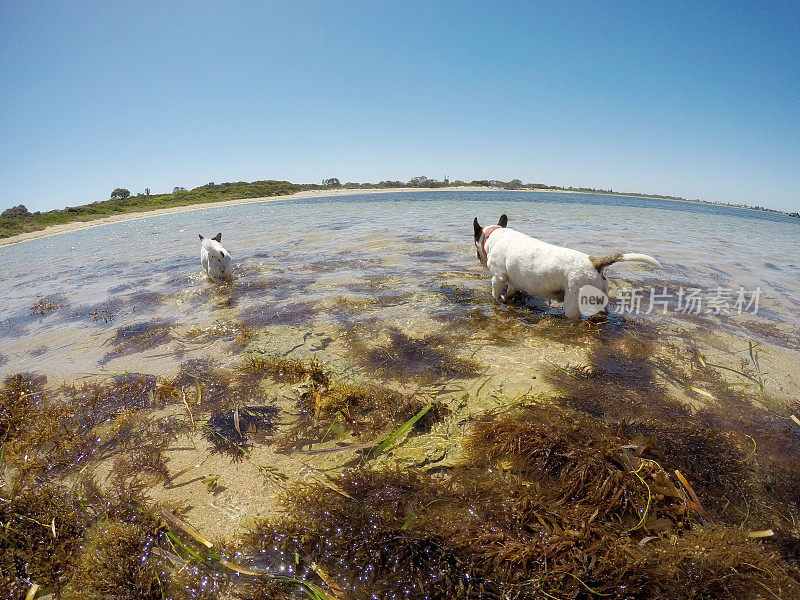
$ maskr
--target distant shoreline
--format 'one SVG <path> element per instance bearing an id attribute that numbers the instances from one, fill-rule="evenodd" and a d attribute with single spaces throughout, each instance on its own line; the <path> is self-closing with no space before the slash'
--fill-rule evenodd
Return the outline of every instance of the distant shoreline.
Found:
<path id="1" fill-rule="evenodd" d="M 505 191 L 529 193 L 575 194 L 590 193 L 600 195 L 703 204 L 715 205 L 717 204 L 702 201 L 605 192 L 586 192 L 578 190 L 554 189 L 527 189 L 509 190 L 504 188 L 480 186 L 459 186 L 438 188 L 389 188 L 367 189 L 342 188 L 300 191 L 292 194 L 254 198 L 248 198 L 200 203 L 189 205 L 113 215 L 85 221 L 74 221 L 62 224 L 52 225 L 41 230 L 28 232 L 0 239 L 0 247 L 7 246 L 23 242 L 110 224 L 164 215 L 222 207 L 287 200 L 317 198 L 336 196 L 350 196 L 395 193 L 413 193 L 439 191 Z M 757 210 L 752 208 L 721 205 L 730 208 L 739 208 L 743 210 Z"/>

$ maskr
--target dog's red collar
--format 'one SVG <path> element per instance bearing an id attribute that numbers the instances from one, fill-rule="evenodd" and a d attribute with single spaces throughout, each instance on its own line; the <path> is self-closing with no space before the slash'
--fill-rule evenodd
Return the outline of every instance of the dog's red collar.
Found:
<path id="1" fill-rule="evenodd" d="M 485 244 L 490 234 L 494 231 L 500 228 L 499 226 L 493 226 L 485 229 L 483 233 L 483 237 L 481 247 L 484 257 L 484 259 L 488 261 L 488 255 L 485 248 Z"/>

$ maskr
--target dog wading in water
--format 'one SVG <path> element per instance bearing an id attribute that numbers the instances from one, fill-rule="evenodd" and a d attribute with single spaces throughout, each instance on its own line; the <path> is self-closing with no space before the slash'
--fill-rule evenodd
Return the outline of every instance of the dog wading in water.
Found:
<path id="1" fill-rule="evenodd" d="M 504 213 L 500 218 L 497 226 L 481 227 L 478 220 L 474 219 L 474 241 L 478 259 L 492 274 L 492 295 L 495 301 L 500 300 L 504 302 L 518 290 L 543 298 L 563 301 L 566 317 L 573 319 L 580 319 L 579 293 L 582 287 L 590 285 L 608 295 L 608 283 L 603 270 L 614 263 L 628 261 L 641 262 L 660 267 L 659 261 L 649 255 L 636 253 L 615 253 L 603 256 L 591 256 L 576 250 L 552 245 L 507 227 L 508 218 Z M 502 288 L 508 283 L 508 289 L 505 296 L 501 297 Z"/>
<path id="2" fill-rule="evenodd" d="M 202 265 L 206 272 L 209 278 L 216 282 L 220 283 L 232 280 L 232 260 L 230 255 L 221 244 L 222 233 L 219 233 L 211 239 L 199 235 L 201 242 L 201 247 L 200 256 Z"/>

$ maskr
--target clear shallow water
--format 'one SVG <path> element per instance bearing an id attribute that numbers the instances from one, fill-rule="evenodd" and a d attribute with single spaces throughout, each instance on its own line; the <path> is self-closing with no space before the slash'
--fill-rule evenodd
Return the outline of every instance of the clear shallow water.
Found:
<path id="1" fill-rule="evenodd" d="M 482 224 L 493 224 L 502 212 L 509 215 L 509 226 L 549 242 L 596 254 L 618 250 L 644 252 L 660 259 L 663 269 L 632 265 L 614 265 L 608 272 L 618 295 L 628 288 L 666 287 L 671 297 L 667 314 L 646 314 L 647 304 L 628 318 L 700 322 L 750 336 L 765 335 L 782 344 L 797 344 L 796 316 L 800 302 L 800 220 L 774 214 L 689 203 L 579 194 L 436 191 L 283 201 L 200 210 L 141 219 L 49 237 L 0 248 L 6 273 L 0 284 L 0 375 L 19 371 L 85 373 L 127 369 L 120 357 L 144 352 L 152 367 L 177 353 L 166 343 L 221 322 L 255 330 L 270 326 L 300 326 L 327 323 L 350 329 L 358 323 L 362 337 L 371 328 L 397 327 L 429 333 L 463 318 L 476 310 L 489 314 L 489 276 L 476 262 L 470 221 L 476 215 Z M 706 298 L 718 289 L 734 291 L 762 289 L 758 314 L 738 314 L 734 306 L 720 314 L 682 314 L 676 303 L 680 287 L 700 289 Z M 236 280 L 231 286 L 218 287 L 207 280 L 200 268 L 198 232 L 208 236 L 219 233 L 234 258 Z M 559 306 L 530 301 L 520 309 L 525 314 L 559 314 Z"/>
<path id="2" fill-rule="evenodd" d="M 22 471 L 51 507 L 50 485 L 68 480 L 83 502 L 101 498 L 95 522 L 120 517 L 107 498 L 145 498 L 146 505 L 187 507 L 180 515 L 210 541 L 225 540 L 232 562 L 215 568 L 165 557 L 180 550 L 137 511 L 124 523 L 140 531 L 163 598 L 274 597 L 230 565 L 236 563 L 342 589 L 341 598 L 455 598 L 454 586 L 471 589 L 470 598 L 520 597 L 524 594 L 577 597 L 587 588 L 619 598 L 642 586 L 642 561 L 660 594 L 666 581 L 678 581 L 669 598 L 695 597 L 703 577 L 717 598 L 760 596 L 769 569 L 783 573 L 796 562 L 799 438 L 787 414 L 799 414 L 796 307 L 798 296 L 796 222 L 711 207 L 581 195 L 434 192 L 264 203 L 148 218 L 0 248 L 10 274 L 0 282 L 0 377 L 24 370 L 38 375 L 4 378 L 4 403 L 15 437 L 4 443 L 4 462 Z M 759 314 L 682 314 L 673 298 L 667 314 L 630 314 L 591 324 L 565 321 L 559 305 L 526 298 L 501 306 L 490 302 L 488 273 L 475 260 L 471 219 L 490 225 L 505 211 L 514 227 L 549 241 L 597 253 L 625 250 L 653 253 L 665 266 L 615 265 L 610 272 L 616 298 L 628 287 L 764 288 Z M 7 514 L 10 536 L 32 531 L 23 548 L 44 548 L 41 559 L 51 565 L 50 531 L 36 523 L 68 523 L 75 505 L 65 503 L 63 516 L 25 515 L 26 500 Z M 198 235 L 220 232 L 235 261 L 235 282 L 219 287 L 200 271 Z M 708 530 L 677 487 L 679 471 L 694 485 L 704 508 L 722 522 Z M 769 529 L 788 565 L 768 563 L 744 532 Z M 80 556 L 101 557 L 93 571 L 105 586 L 120 569 L 92 544 L 80 541 Z M 718 587 L 748 571 L 757 581 L 753 594 Z M 686 594 L 680 589 L 688 560 L 701 567 Z M 390 440 L 424 410 L 426 417 L 388 446 Z M 61 528 L 55 544 L 81 539 Z M 91 492 L 94 486 L 112 491 L 106 497 Z M 103 534 L 118 548 L 114 532 Z"/>

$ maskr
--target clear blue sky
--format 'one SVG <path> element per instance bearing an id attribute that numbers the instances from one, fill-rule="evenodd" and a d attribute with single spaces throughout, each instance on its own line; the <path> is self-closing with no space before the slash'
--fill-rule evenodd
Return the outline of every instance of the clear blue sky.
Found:
<path id="1" fill-rule="evenodd" d="M 313 183 L 332 176 L 344 181 L 407 180 L 419 174 L 438 179 L 496 179 L 656 193 L 800 211 L 800 2 L 479 2 L 475 1 L 213 2 L 40 2 L 0 1 L 0 209 L 22 203 L 32 210 L 46 210 L 107 199 L 115 187 L 157 193 L 214 182 L 276 179 Z"/>

